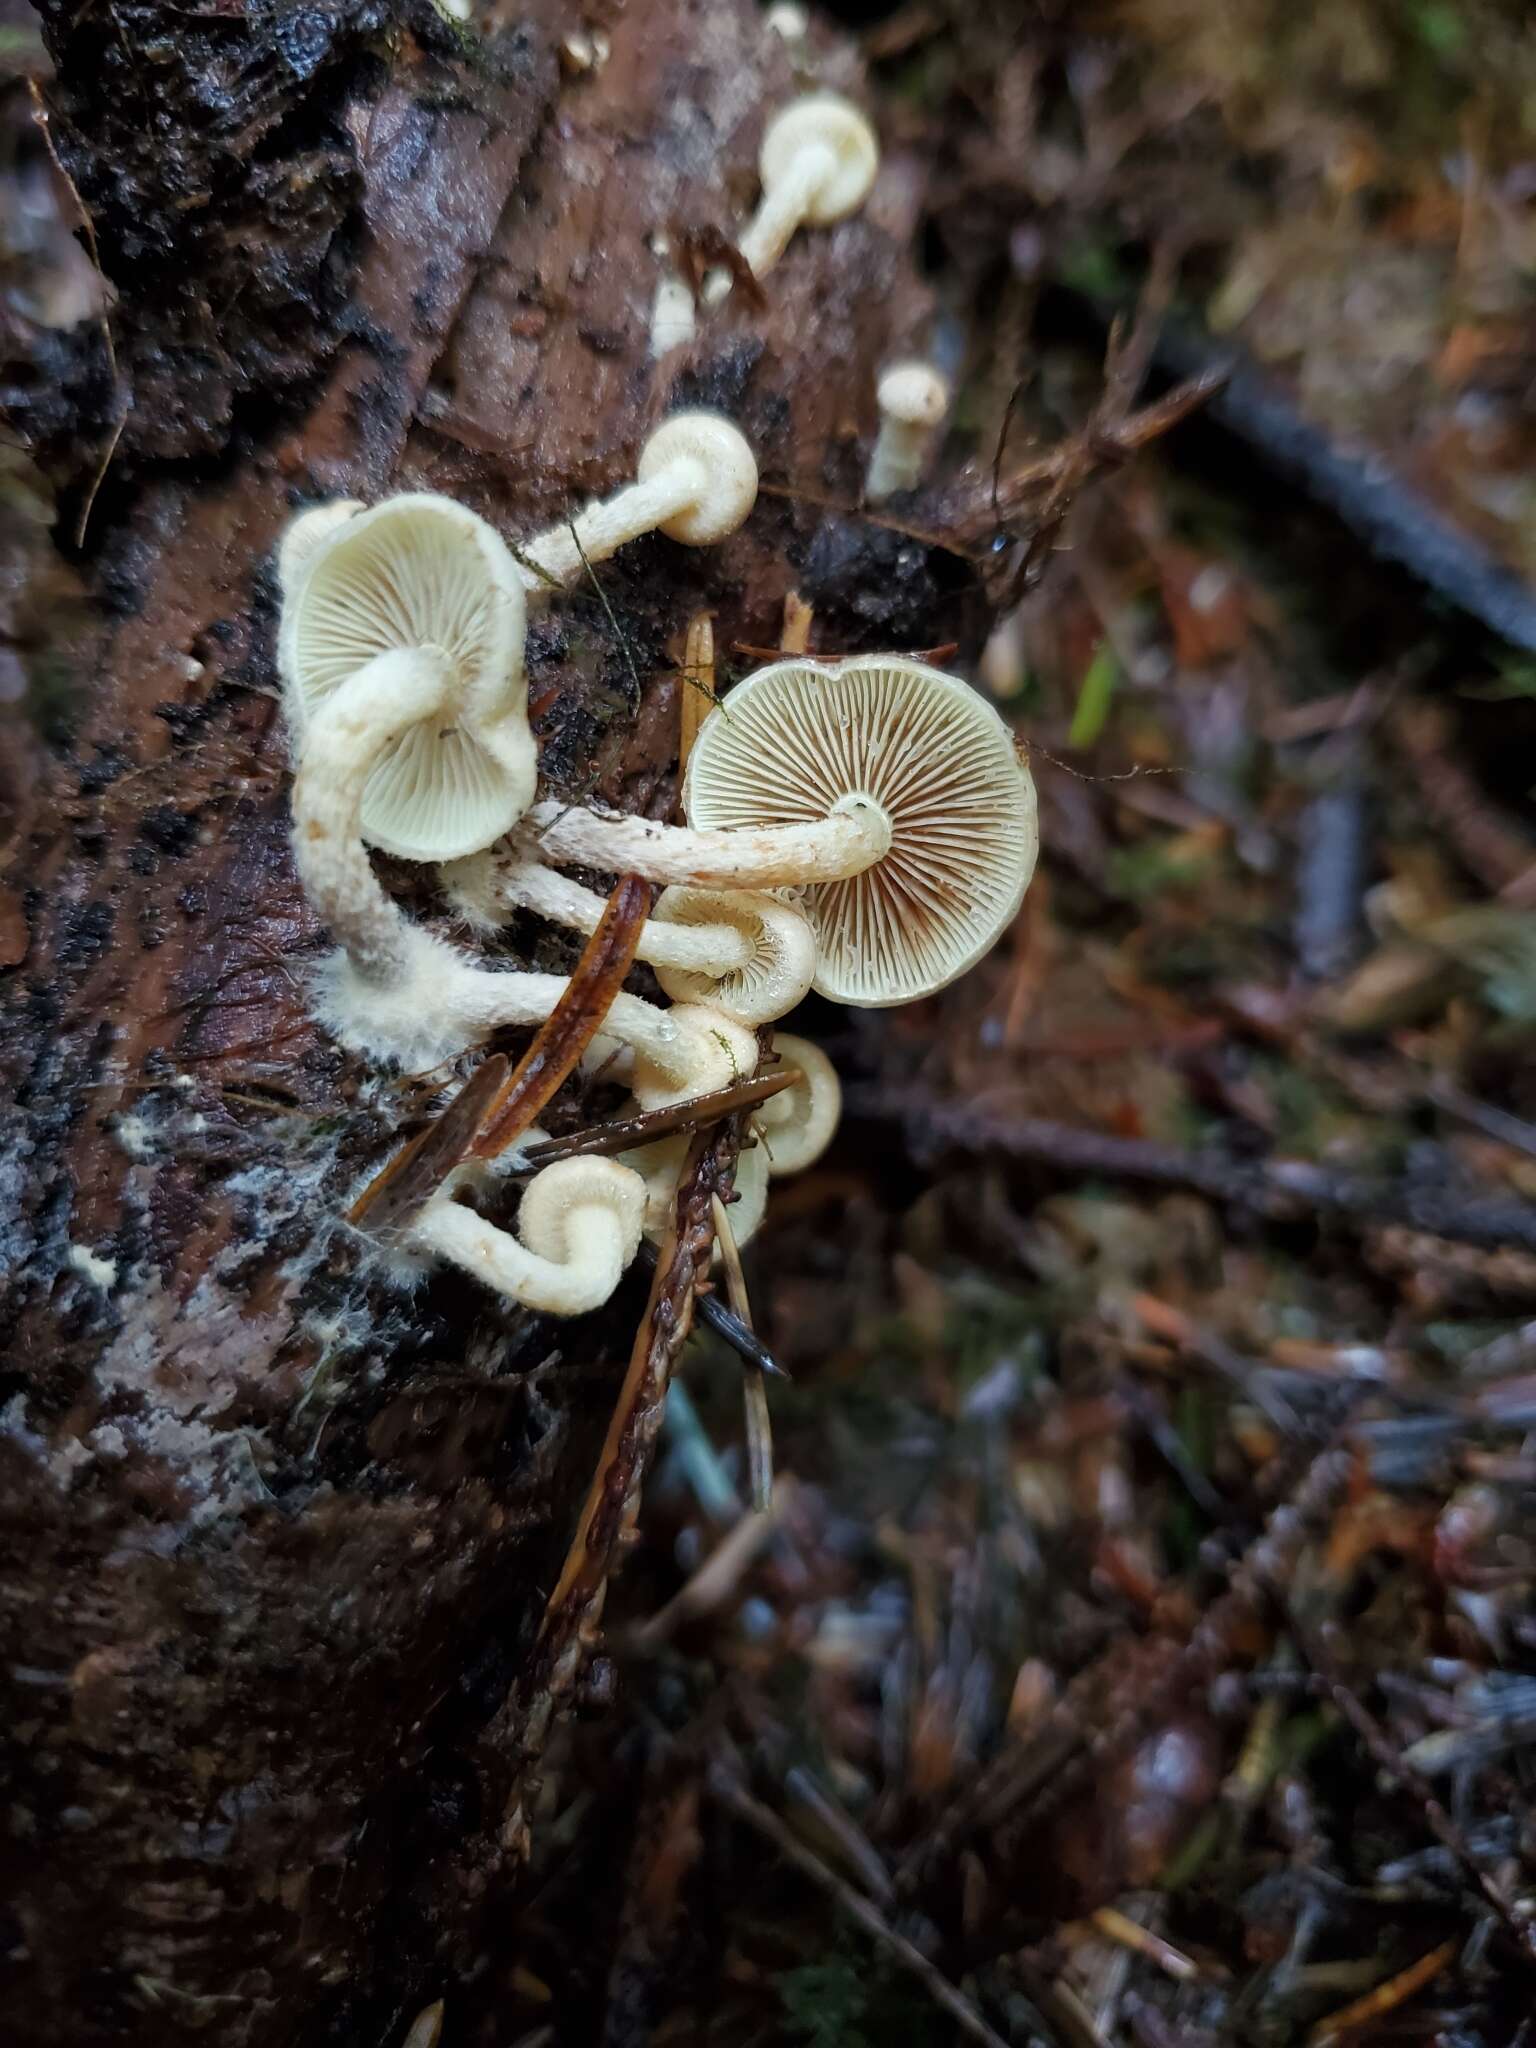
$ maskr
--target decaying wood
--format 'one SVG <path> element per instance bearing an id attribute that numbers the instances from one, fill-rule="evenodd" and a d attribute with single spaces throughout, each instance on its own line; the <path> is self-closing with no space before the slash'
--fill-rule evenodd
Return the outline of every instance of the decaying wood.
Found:
<path id="1" fill-rule="evenodd" d="M 920 334 L 930 305 L 911 258 L 923 171 L 895 154 L 862 215 L 794 245 L 759 308 L 740 292 L 661 362 L 648 354 L 659 234 L 728 230 L 750 201 L 763 118 L 798 88 L 789 53 L 748 0 L 659 0 L 606 18 L 610 60 L 575 76 L 556 62 L 570 10 L 541 0 L 465 34 L 427 5 L 354 0 L 320 11 L 49 0 L 51 137 L 89 215 L 112 300 L 113 365 L 93 324 L 47 339 L 10 419 L 57 489 L 65 536 L 93 491 L 78 632 L 85 642 L 46 732 L 18 732 L 22 821 L 8 882 L 24 919 L 5 945 L 0 1223 L 12 1392 L 0 1432 L 7 1819 L 0 1884 L 18 1909 L 0 2028 L 15 2043 L 385 2041 L 442 1988 L 480 1969 L 482 1914 L 512 1910 L 511 1812 L 596 1611 L 587 1575 L 579 1628 L 542 1619 L 616 1396 L 612 1372 L 645 1308 L 633 1281 L 602 1316 L 557 1329 L 442 1276 L 402 1288 L 340 1217 L 452 1075 L 385 1077 L 337 1051 L 309 1016 L 304 976 L 325 943 L 292 873 L 273 656 L 273 544 L 295 505 L 409 487 L 450 491 L 516 539 L 627 479 L 647 429 L 681 403 L 728 410 L 780 482 L 811 478 L 842 506 L 856 504 L 880 361 Z M 984 623 L 956 563 L 884 527 L 766 494 L 748 527 L 718 550 L 638 542 L 590 588 L 552 602 L 529 634 L 529 688 L 546 785 L 665 815 L 675 799 L 676 685 L 664 651 L 695 614 L 712 614 L 719 645 L 772 641 L 793 586 L 840 648 L 936 644 Z M 660 1386 L 686 1326 L 673 1265 L 659 1279 L 646 1385 Z M 507 955 L 568 967 L 572 943 L 521 923 Z M 861 92 L 852 46 L 817 35 L 821 83 Z M 397 863 L 387 875 L 422 917 L 442 906 Z"/>

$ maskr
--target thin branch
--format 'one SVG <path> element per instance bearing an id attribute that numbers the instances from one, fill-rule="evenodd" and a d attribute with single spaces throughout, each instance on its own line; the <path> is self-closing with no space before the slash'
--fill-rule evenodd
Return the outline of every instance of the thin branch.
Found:
<path id="1" fill-rule="evenodd" d="M 1341 1673 L 1323 1641 L 1290 1610 L 1291 1625 L 1301 1652 L 1323 1683 L 1329 1698 L 1353 1729 L 1378 1767 L 1414 1799 L 1430 1828 L 1494 1911 L 1528 1966 L 1536 1967 L 1536 1930 L 1494 1874 L 1474 1854 L 1465 1834 L 1438 1798 L 1431 1784 L 1396 1750 L 1385 1731 Z"/>
<path id="2" fill-rule="evenodd" d="M 783 1065 L 771 1073 L 756 1076 L 661 1108 L 599 1123 L 528 1148 L 524 1158 L 527 1169 L 533 1172 L 557 1159 L 589 1155 L 610 1155 L 642 1146 L 682 1130 L 694 1131 L 761 1104 L 802 1078 L 799 1069 Z"/>
<path id="3" fill-rule="evenodd" d="M 494 1158 L 525 1130 L 562 1086 L 600 1030 L 632 964 L 651 905 L 651 886 L 636 874 L 621 874 L 559 1000 L 502 1087 L 473 1149 L 477 1158 Z"/>
<path id="4" fill-rule="evenodd" d="M 750 1795 L 732 1768 L 718 1762 L 711 1764 L 705 1781 L 710 1795 L 732 1815 L 767 1841 L 778 1853 L 846 1913 L 901 1968 L 920 1983 L 969 2039 L 990 2048 L 1007 2047 L 970 2001 L 909 1940 L 891 1927 L 879 1909 L 827 1866 L 789 1831 L 773 1812 Z"/>
<path id="5" fill-rule="evenodd" d="M 1212 1151 L 1188 1152 L 1147 1140 L 1129 1139 L 1036 1117 L 1010 1115 L 1005 1102 L 981 1098 L 953 1101 L 872 1091 L 850 1098 L 850 1108 L 904 1120 L 914 1149 L 921 1157 L 948 1149 L 1038 1161 L 1070 1174 L 1088 1174 L 1193 1190 L 1216 1202 L 1282 1221 L 1311 1213 L 1351 1220 L 1364 1227 L 1395 1225 L 1486 1248 L 1536 1252 L 1536 1205 L 1499 1197 L 1461 1197 L 1440 1186 L 1365 1178 L 1297 1159 L 1238 1161 Z"/>

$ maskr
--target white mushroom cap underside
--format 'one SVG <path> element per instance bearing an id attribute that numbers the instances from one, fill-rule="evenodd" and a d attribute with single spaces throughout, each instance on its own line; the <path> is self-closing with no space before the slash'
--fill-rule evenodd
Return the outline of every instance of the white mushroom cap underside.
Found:
<path id="1" fill-rule="evenodd" d="M 684 791 L 688 822 L 699 829 L 799 823 L 826 816 L 849 795 L 866 795 L 883 809 L 893 830 L 890 851 L 863 874 L 806 890 L 804 906 L 818 936 L 817 990 L 832 998 L 868 1008 L 905 1002 L 945 986 L 981 957 L 1016 913 L 1035 866 L 1038 840 L 1034 786 L 997 711 L 966 684 L 918 661 L 869 655 L 830 666 L 790 660 L 760 670 L 737 687 L 703 726 L 690 757 Z"/>
<path id="2" fill-rule="evenodd" d="M 533 749 L 527 742 L 527 774 L 508 779 L 505 729 L 498 760 L 475 736 L 474 727 L 526 725 L 523 655 L 525 612 L 521 580 L 500 537 L 478 516 L 442 497 L 406 493 L 352 518 L 321 542 L 285 603 L 279 650 L 290 715 L 301 740 L 307 714 L 357 669 L 389 649 L 434 646 L 446 652 L 460 679 L 443 718 L 410 729 L 387 751 L 368 782 L 362 809 L 362 834 L 368 842 L 411 859 L 445 859 L 488 845 L 511 826 L 532 792 Z"/>

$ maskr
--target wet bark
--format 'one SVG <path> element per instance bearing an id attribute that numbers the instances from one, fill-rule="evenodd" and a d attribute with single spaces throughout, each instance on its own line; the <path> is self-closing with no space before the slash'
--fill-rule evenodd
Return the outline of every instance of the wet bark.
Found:
<path id="1" fill-rule="evenodd" d="M 729 411 L 759 450 L 766 479 L 809 485 L 819 503 L 767 495 L 741 535 L 709 552 L 644 541 L 544 617 L 530 638 L 529 686 L 547 786 L 655 808 L 671 802 L 678 687 L 669 667 L 691 611 L 714 610 L 717 646 L 772 642 L 791 585 L 816 604 L 821 646 L 933 645 L 959 635 L 969 589 L 952 559 L 824 507 L 854 500 L 872 429 L 874 372 L 929 316 L 911 253 L 922 167 L 895 154 L 861 217 L 795 243 L 761 308 L 739 293 L 660 363 L 647 348 L 658 234 L 729 228 L 752 198 L 761 121 L 805 79 L 859 92 L 852 54 L 820 31 L 792 58 L 747 0 L 658 0 L 611 15 L 609 61 L 583 74 L 560 65 L 568 9 L 538 0 L 466 35 L 430 10 L 53 5 L 46 9 L 52 131 L 115 296 L 107 320 L 39 341 L 11 419 L 60 493 L 59 548 L 84 525 L 70 657 L 7 740 L 17 829 L 0 891 L 0 1243 L 7 1384 L 0 1392 L 4 1970 L 0 2030 L 13 2043 L 391 2041 L 417 2003 L 482 1969 L 488 1906 L 504 1942 L 517 1892 L 507 1799 L 548 1708 L 523 1684 L 542 1605 L 568 1546 L 646 1296 L 641 1275 L 603 1315 L 565 1326 L 510 1312 L 465 1282 L 393 1288 L 337 1216 L 431 1101 L 435 1081 L 382 1074 L 337 1051 L 307 1013 L 305 967 L 324 947 L 288 859 L 285 751 L 272 667 L 274 541 L 296 505 L 334 494 L 449 491 L 517 537 L 626 479 L 648 427 L 684 402 Z M 529 927 L 507 941 L 521 957 L 565 965 L 569 944 Z"/>

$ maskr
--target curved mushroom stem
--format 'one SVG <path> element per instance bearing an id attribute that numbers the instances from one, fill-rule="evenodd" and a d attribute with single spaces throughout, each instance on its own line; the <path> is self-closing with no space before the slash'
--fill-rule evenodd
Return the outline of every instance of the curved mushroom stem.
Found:
<path id="1" fill-rule="evenodd" d="M 809 823 L 698 831 L 619 813 L 601 813 L 548 800 L 532 807 L 519 831 L 531 837 L 540 851 L 555 860 L 614 872 L 632 871 L 654 881 L 723 889 L 771 889 L 847 879 L 875 865 L 891 847 L 891 826 L 883 810 L 868 797 L 852 796 L 842 799 L 830 816 Z"/>
<path id="2" fill-rule="evenodd" d="M 362 801 L 369 777 L 384 750 L 407 728 L 438 713 L 449 694 L 454 672 L 447 655 L 437 648 L 414 648 L 383 653 L 350 676 L 313 715 L 303 735 L 292 800 L 295 861 L 308 898 L 345 951 L 352 970 L 364 982 L 385 984 L 409 971 L 415 929 L 375 878 L 361 834 Z"/>
<path id="3" fill-rule="evenodd" d="M 488 870 L 479 856 L 443 866 L 441 873 L 451 903 L 473 922 L 493 926 L 507 909 L 525 909 L 557 924 L 588 934 L 596 929 L 606 907 L 605 897 L 536 862 L 518 861 Z M 717 974 L 746 966 L 753 948 L 742 930 L 735 924 L 684 925 L 650 917 L 642 927 L 636 957 L 650 965 Z"/>
<path id="4" fill-rule="evenodd" d="M 588 1313 L 608 1300 L 638 1248 L 647 1192 L 641 1176 L 613 1162 L 566 1161 L 563 1166 L 600 1167 L 600 1174 L 569 1177 L 575 1181 L 556 1229 L 520 1221 L 520 1229 L 548 1248 L 537 1250 L 444 1194 L 437 1197 L 419 1213 L 409 1235 L 417 1247 L 448 1261 L 506 1297 L 527 1307 L 563 1317 Z M 525 1211 L 543 1179 L 540 1174 L 524 1196 Z M 544 1170 L 561 1178 L 558 1165 Z"/>
<path id="5" fill-rule="evenodd" d="M 608 559 L 631 539 L 660 527 L 697 502 L 709 485 L 703 463 L 683 456 L 646 480 L 637 482 L 576 515 L 572 521 L 542 532 L 521 546 L 521 555 L 545 574 L 524 568 L 524 581 L 531 594 L 546 588 L 548 580 L 567 585 L 579 577 L 584 565 Z"/>
<path id="6" fill-rule="evenodd" d="M 739 252 L 759 280 L 777 264 L 799 226 L 804 222 L 821 190 L 836 177 L 838 166 L 835 151 L 827 144 L 805 144 L 797 151 L 785 175 L 763 191 L 756 213 L 740 239 Z"/>

